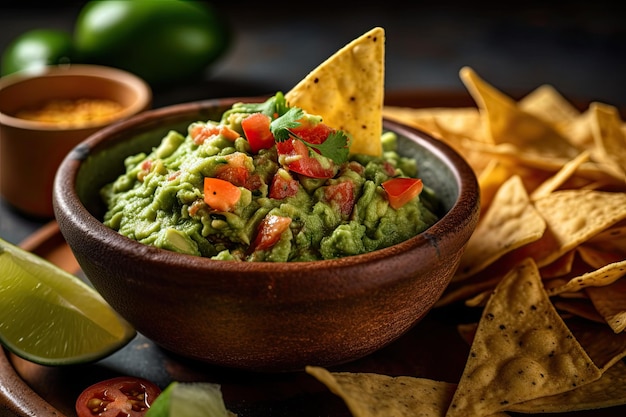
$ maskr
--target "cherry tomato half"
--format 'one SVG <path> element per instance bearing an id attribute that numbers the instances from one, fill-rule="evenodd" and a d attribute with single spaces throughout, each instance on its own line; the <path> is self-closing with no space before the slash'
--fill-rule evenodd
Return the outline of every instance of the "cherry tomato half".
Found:
<path id="1" fill-rule="evenodd" d="M 141 378 L 128 376 L 122 376 L 99 382 L 85 389 L 78 397 L 75 406 L 78 417 L 143 417 L 161 391 L 160 387 L 149 381 Z"/>

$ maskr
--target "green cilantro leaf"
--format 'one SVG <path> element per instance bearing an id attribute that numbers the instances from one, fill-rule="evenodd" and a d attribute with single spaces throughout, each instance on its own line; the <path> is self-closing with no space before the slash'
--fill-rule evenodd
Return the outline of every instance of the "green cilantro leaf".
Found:
<path id="1" fill-rule="evenodd" d="M 302 141 L 309 147 L 317 150 L 324 156 L 333 160 L 336 164 L 341 164 L 347 161 L 349 156 L 348 139 L 344 132 L 340 131 L 335 131 L 329 135 L 325 141 L 320 144 L 313 144 Z"/>
<path id="2" fill-rule="evenodd" d="M 274 136 L 276 141 L 280 142 L 285 141 L 292 135 L 290 129 L 300 126 L 299 120 L 304 116 L 303 110 L 299 108 L 293 107 L 281 116 L 271 122 L 270 126 L 270 130 Z"/>
<path id="3" fill-rule="evenodd" d="M 227 120 L 231 114 L 245 114 L 262 113 L 272 118 L 273 118 L 277 115 L 279 117 L 285 114 L 289 109 L 284 96 L 280 91 L 273 96 L 269 98 L 264 102 L 258 103 L 235 103 L 230 109 L 223 113 L 222 120 Z"/>

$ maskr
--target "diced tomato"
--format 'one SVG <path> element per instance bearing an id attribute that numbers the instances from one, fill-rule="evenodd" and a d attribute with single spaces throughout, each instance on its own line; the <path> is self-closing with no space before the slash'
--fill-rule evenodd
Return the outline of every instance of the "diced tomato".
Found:
<path id="1" fill-rule="evenodd" d="M 312 125 L 305 121 L 299 121 L 301 122 L 300 126 L 291 129 L 292 132 L 299 137 L 307 142 L 314 144 L 320 144 L 324 142 L 327 138 L 334 130 L 325 124 L 320 122 L 319 124 Z"/>
<path id="2" fill-rule="evenodd" d="M 192 139 L 194 143 L 199 145 L 203 143 L 207 139 L 218 134 L 219 134 L 219 129 L 216 125 L 210 124 L 196 124 L 191 128 L 190 133 Z"/>
<path id="3" fill-rule="evenodd" d="M 237 166 L 223 165 L 216 170 L 215 177 L 229 182 L 237 186 L 244 186 L 248 179 L 249 175 L 249 171 L 244 167 Z"/>
<path id="4" fill-rule="evenodd" d="M 137 173 L 137 178 L 139 181 L 143 181 L 145 177 L 149 174 L 152 169 L 153 165 L 153 160 L 149 159 L 146 159 L 146 160 L 142 162 L 140 166 L 141 170 Z"/>
<path id="5" fill-rule="evenodd" d="M 259 174 L 255 173 L 254 173 L 248 177 L 243 187 L 251 191 L 260 189 L 263 184 L 263 180 Z"/>
<path id="6" fill-rule="evenodd" d="M 203 143 L 208 139 L 212 137 L 220 135 L 226 139 L 232 141 L 236 139 L 240 136 L 237 132 L 227 126 L 223 125 L 215 125 L 210 123 L 208 124 L 197 124 L 192 127 L 190 131 L 190 134 L 194 143 L 199 145 Z"/>
<path id="7" fill-rule="evenodd" d="M 288 229 L 291 223 L 291 218 L 277 215 L 268 215 L 260 222 L 255 239 L 250 247 L 250 251 L 265 250 L 269 249 L 275 245 L 279 241 L 282 234 L 284 232 Z"/>
<path id="8" fill-rule="evenodd" d="M 236 152 L 229 155 L 225 156 L 226 163 L 217 167 L 214 174 L 215 177 L 228 181 L 237 186 L 243 186 L 247 183 L 250 173 L 246 165 L 247 159 L 248 158 L 244 153 Z"/>
<path id="9" fill-rule="evenodd" d="M 141 165 L 141 169 L 145 171 L 150 171 L 152 167 L 153 162 L 151 159 L 147 159 L 143 161 Z"/>
<path id="10" fill-rule="evenodd" d="M 75 404 L 75 409 L 78 417 L 143 417 L 153 402 L 161 392 L 160 387 L 149 381 L 141 378 L 126 376 L 101 381 L 88 387 L 78 397 Z"/>
<path id="11" fill-rule="evenodd" d="M 253 113 L 242 120 L 241 124 L 244 134 L 250 145 L 252 152 L 256 154 L 259 150 L 271 148 L 274 144 L 274 137 L 270 130 L 271 118 L 261 113 Z"/>
<path id="12" fill-rule="evenodd" d="M 220 129 L 219 134 L 226 139 L 231 141 L 235 141 L 236 139 L 240 137 L 240 134 L 236 131 L 227 126 L 223 125 L 220 125 Z"/>
<path id="13" fill-rule="evenodd" d="M 324 190 L 324 196 L 326 201 L 335 206 L 338 207 L 340 213 L 345 217 L 349 216 L 352 212 L 355 204 L 354 189 L 354 184 L 349 181 L 344 181 L 339 183 L 326 186 Z"/>
<path id="14" fill-rule="evenodd" d="M 398 209 L 421 193 L 423 186 L 421 179 L 411 178 L 393 178 L 386 181 L 381 184 L 387 195 L 390 204 L 394 209 Z"/>
<path id="15" fill-rule="evenodd" d="M 325 162 L 324 166 L 317 158 L 310 156 L 308 147 L 301 141 L 297 139 L 290 138 L 288 140 L 276 143 L 278 153 L 282 164 L 290 170 L 309 177 L 322 179 L 331 178 L 335 175 L 337 170 L 336 166 L 332 160 L 319 156 Z"/>
<path id="16" fill-rule="evenodd" d="M 281 169 L 273 177 L 269 192 L 269 197 L 276 199 L 282 199 L 296 195 L 298 191 L 299 187 L 299 182 L 295 179 L 288 173 Z"/>
<path id="17" fill-rule="evenodd" d="M 213 209 L 226 212 L 232 210 L 239 200 L 241 195 L 241 190 L 236 186 L 230 182 L 222 179 L 208 177 L 204 179 L 204 201 Z"/>

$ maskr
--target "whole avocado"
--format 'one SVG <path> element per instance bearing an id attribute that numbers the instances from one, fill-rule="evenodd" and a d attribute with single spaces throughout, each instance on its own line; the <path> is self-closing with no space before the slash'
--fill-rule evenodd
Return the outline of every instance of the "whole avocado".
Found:
<path id="1" fill-rule="evenodd" d="M 12 40 L 2 53 L 0 75 L 4 76 L 12 73 L 24 70 L 35 70 L 48 65 L 68 64 L 73 62 L 74 51 L 71 33 L 56 29 L 47 29 L 43 28 L 30 30 L 23 33 Z"/>
<path id="2" fill-rule="evenodd" d="M 80 62 L 113 66 L 134 73 L 153 85 L 170 84 L 190 78 L 200 76 L 207 67 L 225 53 L 230 44 L 231 38 L 230 28 L 226 22 L 208 2 L 175 0 L 110 0 L 108 1 L 89 1 L 81 9 L 77 17 L 74 33 L 74 43 Z"/>

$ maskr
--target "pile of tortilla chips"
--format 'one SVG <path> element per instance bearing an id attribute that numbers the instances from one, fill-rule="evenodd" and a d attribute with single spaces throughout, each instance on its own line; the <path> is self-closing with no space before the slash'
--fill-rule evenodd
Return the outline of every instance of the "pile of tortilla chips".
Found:
<path id="1" fill-rule="evenodd" d="M 458 330 L 471 347 L 464 370 L 459 381 L 436 381 L 413 375 L 395 377 L 368 373 L 333 372 L 317 366 L 307 367 L 307 372 L 326 385 L 335 394 L 340 396 L 355 417 L 462 416 L 506 416 L 508 412 L 523 413 L 567 412 L 626 404 L 626 155 L 626 127 L 616 106 L 594 102 L 581 111 L 550 86 L 544 85 L 517 101 L 485 82 L 468 66 L 460 70 L 460 76 L 477 106 L 466 108 L 404 108 L 387 106 L 382 109 L 384 116 L 419 128 L 456 149 L 476 171 L 481 190 L 481 218 L 461 260 L 460 267 L 437 307 L 458 303 L 482 310 L 479 322 L 460 325 Z M 344 73 L 343 79 L 364 66 L 364 60 L 348 59 L 343 55 L 373 44 L 367 37 L 360 39 L 323 69 L 323 76 L 331 70 Z M 378 76 L 374 92 L 382 91 L 382 41 L 368 57 L 381 61 L 371 67 Z M 295 90 L 314 89 L 320 80 L 315 74 Z M 377 108 L 367 116 L 375 119 Z M 345 87 L 334 85 L 340 93 Z"/>

